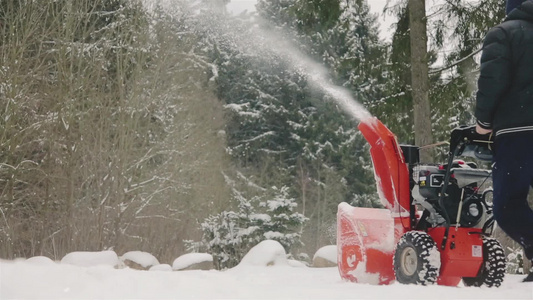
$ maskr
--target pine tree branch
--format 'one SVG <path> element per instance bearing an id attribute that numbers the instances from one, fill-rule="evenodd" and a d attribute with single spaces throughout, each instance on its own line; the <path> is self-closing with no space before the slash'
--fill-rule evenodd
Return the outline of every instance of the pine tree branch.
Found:
<path id="1" fill-rule="evenodd" d="M 452 68 L 456 66 L 461 63 L 477 54 L 482 51 L 482 48 L 479 49 L 466 56 L 465 57 L 458 60 L 447 66 L 437 69 L 430 69 L 429 74 L 430 75 L 432 75 L 437 74 Z"/>

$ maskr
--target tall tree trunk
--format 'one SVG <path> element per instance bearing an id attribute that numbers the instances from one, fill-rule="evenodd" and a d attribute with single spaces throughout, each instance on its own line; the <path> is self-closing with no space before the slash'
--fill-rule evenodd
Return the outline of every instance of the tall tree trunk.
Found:
<path id="1" fill-rule="evenodd" d="M 433 140 L 431 128 L 431 120 L 429 98 L 429 84 L 428 65 L 426 20 L 425 9 L 425 0 L 409 0 L 410 45 L 411 47 L 411 67 L 412 91 L 414 114 L 414 121 L 415 143 L 418 146 L 422 146 L 432 144 Z M 431 149 L 423 149 L 420 153 L 420 158 L 422 162 L 432 162 L 433 158 Z"/>

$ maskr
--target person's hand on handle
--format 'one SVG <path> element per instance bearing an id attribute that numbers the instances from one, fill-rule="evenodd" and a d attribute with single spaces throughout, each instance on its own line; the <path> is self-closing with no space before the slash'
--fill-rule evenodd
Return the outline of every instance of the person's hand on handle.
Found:
<path id="1" fill-rule="evenodd" d="M 476 124 L 476 131 L 478 134 L 485 135 L 490 133 L 493 131 L 490 129 L 486 129 L 482 128 L 479 124 Z"/>

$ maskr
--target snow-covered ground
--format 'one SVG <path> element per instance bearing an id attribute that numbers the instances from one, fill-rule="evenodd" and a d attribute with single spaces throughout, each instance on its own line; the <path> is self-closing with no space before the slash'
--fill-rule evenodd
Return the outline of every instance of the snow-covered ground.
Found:
<path id="1" fill-rule="evenodd" d="M 0 261 L 0 299 L 533 299 L 533 283 L 521 283 L 523 276 L 507 275 L 503 285 L 498 288 L 423 286 L 404 285 L 396 283 L 386 286 L 378 286 L 346 282 L 341 280 L 336 268 L 310 268 L 288 261 L 284 256 L 283 248 L 271 240 L 260 244 L 249 253 L 237 267 L 224 271 L 169 271 L 171 268 L 161 268 L 161 271 L 142 271 L 130 269 L 116 269 L 107 262 L 96 266 L 87 266 L 87 254 L 78 256 L 83 262 L 82 266 L 76 263 L 76 256 L 67 263 L 54 262 L 45 258 L 34 258 L 23 261 Z"/>

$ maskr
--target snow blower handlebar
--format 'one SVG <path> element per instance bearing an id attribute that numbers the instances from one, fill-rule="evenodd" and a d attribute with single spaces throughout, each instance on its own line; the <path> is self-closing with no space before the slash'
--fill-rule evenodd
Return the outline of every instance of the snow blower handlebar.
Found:
<path id="1" fill-rule="evenodd" d="M 466 156 L 475 158 L 484 161 L 492 161 L 493 135 L 491 134 L 482 135 L 476 132 L 475 126 L 462 126 L 452 130 L 450 138 L 450 150 L 449 155 L 454 154 L 454 156 Z M 459 150 L 455 153 L 456 148 Z"/>

